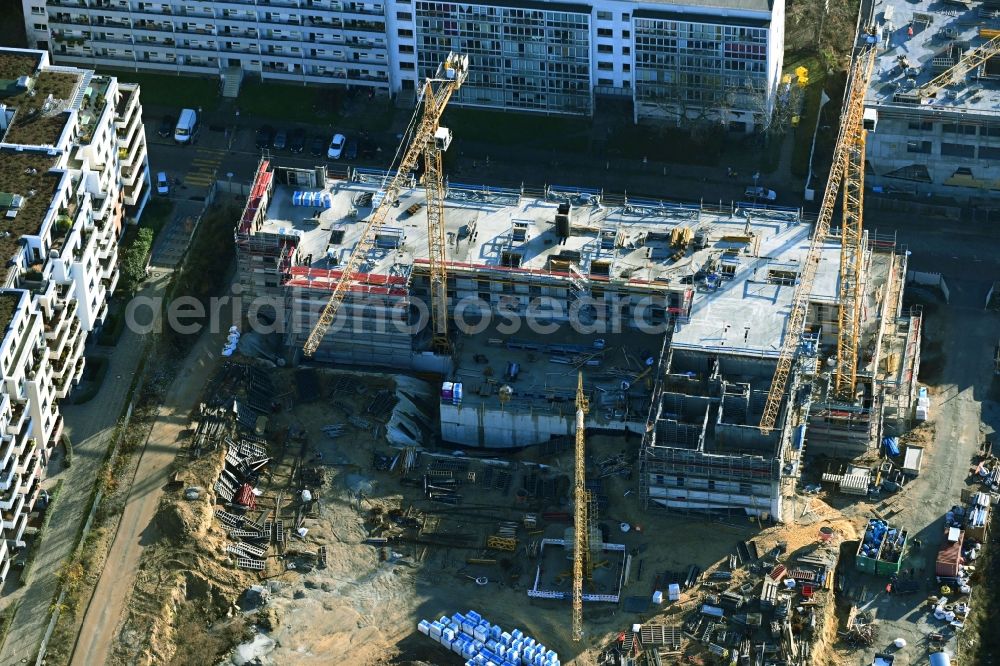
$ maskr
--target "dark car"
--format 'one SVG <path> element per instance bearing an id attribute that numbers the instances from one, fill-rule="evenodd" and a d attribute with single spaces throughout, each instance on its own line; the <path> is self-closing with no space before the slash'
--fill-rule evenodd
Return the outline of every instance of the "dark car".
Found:
<path id="1" fill-rule="evenodd" d="M 325 153 L 327 148 L 326 137 L 317 135 L 312 138 L 310 145 L 310 155 L 317 157 L 322 157 Z"/>
<path id="2" fill-rule="evenodd" d="M 274 137 L 273 146 L 276 150 L 284 150 L 287 146 L 288 134 L 286 130 L 282 129 L 278 130 Z"/>
<path id="3" fill-rule="evenodd" d="M 273 127 L 269 125 L 263 125 L 257 130 L 256 143 L 256 147 L 259 149 L 265 149 L 270 148 L 273 146 L 275 138 L 275 131 Z"/>
<path id="4" fill-rule="evenodd" d="M 165 115 L 162 119 L 157 132 L 158 136 L 164 138 L 168 138 L 173 135 L 176 125 L 176 117 L 172 115 Z"/>
<path id="5" fill-rule="evenodd" d="M 360 154 L 363 159 L 373 159 L 376 157 L 379 150 L 378 146 L 372 140 L 365 139 L 360 144 Z"/>
<path id="6" fill-rule="evenodd" d="M 358 142 L 353 138 L 349 138 L 346 142 L 343 154 L 343 159 L 350 160 L 357 159 L 358 153 Z"/>
<path id="7" fill-rule="evenodd" d="M 293 153 L 302 153 L 304 149 L 306 140 L 306 133 L 304 129 L 300 128 L 294 128 L 290 134 L 288 144 L 289 150 Z"/>

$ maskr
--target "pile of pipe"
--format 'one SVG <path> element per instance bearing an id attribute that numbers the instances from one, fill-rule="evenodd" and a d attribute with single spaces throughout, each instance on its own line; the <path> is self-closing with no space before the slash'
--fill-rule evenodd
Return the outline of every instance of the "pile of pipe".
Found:
<path id="1" fill-rule="evenodd" d="M 864 541 L 862 545 L 861 554 L 866 557 L 873 559 L 877 557 L 881 545 L 890 530 L 886 521 L 874 518 L 869 520 L 869 523 L 865 533 Z"/>
<path id="2" fill-rule="evenodd" d="M 234 325 L 230 328 L 227 342 L 222 351 L 222 356 L 229 357 L 235 352 L 240 338 L 240 333 L 238 327 Z"/>
<path id="3" fill-rule="evenodd" d="M 560 666 L 559 655 L 517 629 L 507 632 L 483 618 L 477 612 L 469 610 L 465 615 L 458 613 L 450 617 L 444 615 L 437 621 L 421 620 L 417 627 L 418 631 L 459 655 L 467 659 L 466 666 Z"/>
<path id="4" fill-rule="evenodd" d="M 985 526 L 989 516 L 990 498 L 988 494 L 979 492 L 972 497 L 966 518 L 966 526 L 972 528 L 981 528 Z"/>

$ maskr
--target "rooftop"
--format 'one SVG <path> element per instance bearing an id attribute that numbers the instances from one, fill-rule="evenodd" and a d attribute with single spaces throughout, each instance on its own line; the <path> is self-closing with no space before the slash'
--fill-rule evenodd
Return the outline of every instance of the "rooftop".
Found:
<path id="1" fill-rule="evenodd" d="M 590 203 L 575 205 L 570 215 L 574 235 L 564 238 L 556 233 L 555 219 L 559 201 L 520 197 L 516 191 L 450 185 L 445 220 L 450 266 L 565 275 L 570 262 L 597 285 L 603 282 L 635 286 L 669 287 L 696 273 L 709 255 L 734 246 L 721 237 L 742 233 L 747 222 L 743 216 L 732 217 L 730 208 L 714 212 L 698 206 L 632 199 L 625 204 L 609 205 Z M 328 208 L 294 205 L 295 188 L 276 185 L 261 232 L 302 234 L 299 249 L 302 257 L 311 256 L 311 269 L 335 269 L 345 262 L 364 228 L 360 221 L 370 214 L 376 186 L 340 181 L 327 188 Z M 422 188 L 404 190 L 381 230 L 376 248 L 369 256 L 363 271 L 381 274 L 405 274 L 413 265 L 427 262 L 426 198 Z M 709 239 L 719 239 L 703 252 L 689 252 L 675 260 L 670 235 L 675 228 L 705 229 Z M 797 210 L 756 211 L 753 225 L 773 234 L 792 222 L 804 239 L 810 226 L 799 222 Z"/>
<path id="2" fill-rule="evenodd" d="M 15 291 L 0 291 L 0 326 L 5 328 L 10 325 L 17 307 L 21 299 L 22 293 Z"/>
<path id="3" fill-rule="evenodd" d="M 48 172 L 56 163 L 55 158 L 44 153 L 27 151 L 0 150 L 0 193 L 23 196 L 23 203 L 15 217 L 11 218 L 2 215 L 7 211 L 0 211 L 0 257 L 5 261 L 15 255 L 20 245 L 20 236 L 38 234 L 43 221 L 61 179 L 61 174 Z"/>
<path id="4" fill-rule="evenodd" d="M 719 280 L 717 290 L 710 290 L 709 285 L 699 289 L 695 296 L 689 322 L 676 324 L 672 342 L 673 349 L 713 350 L 722 353 L 762 357 L 777 357 L 780 351 L 796 283 L 788 278 L 799 274 L 802 260 L 808 252 L 811 224 L 801 223 L 779 227 L 754 223 L 751 230 L 760 234 L 761 244 L 756 257 L 740 257 L 731 277 Z M 835 239 L 830 239 L 822 247 L 820 262 L 813 285 L 812 300 L 834 302 L 839 298 L 840 243 Z"/>
<path id="5" fill-rule="evenodd" d="M 3 49 L 0 53 L 0 81 L 8 81 L 15 80 L 22 76 L 30 76 L 37 70 L 41 62 L 41 53 L 14 52 Z"/>
<path id="6" fill-rule="evenodd" d="M 954 65 L 962 54 L 982 44 L 1000 33 L 1000 4 L 995 0 L 973 3 L 969 0 L 883 0 L 876 6 L 873 18 L 878 26 L 883 26 L 882 43 L 884 50 L 879 51 L 866 100 L 871 104 L 916 107 L 894 97 L 927 83 Z M 936 95 L 925 97 L 917 108 L 926 111 L 970 111 L 989 116 L 1000 116 L 1000 59 L 994 58 L 963 77 L 960 83 L 941 88 Z"/>
<path id="7" fill-rule="evenodd" d="M 15 110 L 13 121 L 2 140 L 6 143 L 16 143 L 30 145 L 56 145 L 69 119 L 68 108 L 71 104 L 82 78 L 82 74 L 44 70 L 33 76 L 33 83 L 26 89 L 0 74 L 0 87 L 6 82 L 5 90 L 0 90 L 0 102 Z M 14 61 L 7 63 L 7 71 L 13 73 L 18 71 L 15 66 L 18 62 L 24 66 L 29 58 L 0 53 L 0 72 L 4 66 L 4 59 Z"/>

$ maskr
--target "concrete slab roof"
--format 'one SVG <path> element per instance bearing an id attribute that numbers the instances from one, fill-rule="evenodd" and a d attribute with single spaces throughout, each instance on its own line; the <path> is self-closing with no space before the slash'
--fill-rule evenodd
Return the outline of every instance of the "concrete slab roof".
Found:
<path id="1" fill-rule="evenodd" d="M 543 273 L 552 270 L 551 258 L 570 257 L 583 273 L 622 284 L 659 284 L 667 288 L 696 273 L 711 254 L 720 254 L 728 246 L 724 236 L 742 233 L 747 223 L 741 214 L 734 217 L 731 210 L 713 212 L 698 206 L 633 200 L 624 205 L 585 204 L 572 207 L 573 235 L 563 238 L 556 233 L 555 219 L 559 201 L 513 196 L 470 195 L 458 201 L 461 192 L 453 186 L 445 211 L 448 262 L 453 266 L 502 270 L 513 261 L 519 270 Z M 262 231 L 269 233 L 295 233 L 300 235 L 299 252 L 312 269 L 335 269 L 346 261 L 364 229 L 363 220 L 371 213 L 372 185 L 339 181 L 324 189 L 328 204 L 321 206 L 295 205 L 295 187 L 275 186 Z M 380 232 L 385 242 L 369 256 L 363 272 L 382 274 L 407 274 L 413 265 L 427 262 L 427 236 L 426 199 L 422 187 L 404 190 Z M 705 230 L 711 246 L 697 253 L 690 250 L 677 258 L 670 246 L 671 230 L 684 227 Z M 753 228 L 774 229 L 790 223 L 805 230 L 797 210 L 755 210 Z"/>
<path id="2" fill-rule="evenodd" d="M 934 97 L 925 97 L 920 105 L 902 104 L 894 100 L 894 96 L 925 84 L 947 69 L 961 54 L 983 43 L 1000 32 L 1000 5 L 959 0 L 883 0 L 875 6 L 873 20 L 881 29 L 881 45 L 866 100 L 871 105 L 886 105 L 911 109 L 915 112 L 954 111 L 995 119 L 1000 118 L 1000 63 L 991 61 L 967 75 L 961 83 L 941 89 Z"/>

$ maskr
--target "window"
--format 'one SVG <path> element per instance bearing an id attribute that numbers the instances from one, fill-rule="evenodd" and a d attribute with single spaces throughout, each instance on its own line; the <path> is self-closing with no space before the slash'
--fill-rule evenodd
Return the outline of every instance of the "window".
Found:
<path id="1" fill-rule="evenodd" d="M 625 39 L 629 39 L 631 37 L 630 32 L 629 30 L 624 30 L 622 33 L 622 37 Z"/>
<path id="2" fill-rule="evenodd" d="M 43 31 L 47 30 L 47 25 L 42 23 L 37 23 L 33 26 L 35 30 Z"/>
<path id="3" fill-rule="evenodd" d="M 630 14 L 626 13 L 622 13 L 621 18 L 622 22 L 626 22 L 626 23 L 630 21 Z"/>
<path id="4" fill-rule="evenodd" d="M 600 86 L 613 86 L 613 81 L 612 79 L 604 78 L 598 78 L 598 80 L 597 84 Z"/>
<path id="5" fill-rule="evenodd" d="M 929 121 L 910 121 L 908 124 L 908 129 L 916 131 L 925 131 L 930 132 L 934 130 L 934 123 Z"/>
<path id="6" fill-rule="evenodd" d="M 946 123 L 941 126 L 944 133 L 976 136 L 976 125 L 957 123 Z"/>
<path id="7" fill-rule="evenodd" d="M 975 146 L 970 144 L 961 144 L 942 142 L 940 153 L 941 156 L 950 156 L 964 158 L 975 158 Z"/>
<path id="8" fill-rule="evenodd" d="M 400 69 L 407 71 L 413 71 L 415 68 L 414 63 L 404 61 L 400 61 Z"/>
<path id="9" fill-rule="evenodd" d="M 1000 160 L 1000 147 L 980 146 L 979 149 L 979 159 Z"/>
<path id="10" fill-rule="evenodd" d="M 599 53 L 609 54 L 613 53 L 613 45 L 599 44 L 597 48 Z"/>
<path id="11" fill-rule="evenodd" d="M 631 65 L 628 63 L 624 63 L 622 66 L 622 71 L 625 72 L 630 72 L 631 70 Z"/>
<path id="12" fill-rule="evenodd" d="M 613 20 L 613 16 L 611 12 L 605 11 L 597 11 L 597 20 L 608 21 Z"/>
<path id="13" fill-rule="evenodd" d="M 411 45 L 400 44 L 402 45 L 399 45 L 399 51 L 402 53 L 413 53 L 415 48 Z"/>
<path id="14" fill-rule="evenodd" d="M 31 14 L 36 15 L 44 15 L 45 11 L 44 7 L 32 7 L 31 10 Z"/>
<path id="15" fill-rule="evenodd" d="M 609 37 L 607 38 L 613 37 L 613 31 L 609 28 L 598 28 L 597 33 L 598 37 Z"/>
<path id="16" fill-rule="evenodd" d="M 399 37 L 413 37 L 413 31 L 409 29 L 399 29 L 397 33 Z"/>
<path id="17" fill-rule="evenodd" d="M 599 61 L 597 65 L 597 69 L 603 71 L 613 71 L 613 63 L 607 62 Z"/>
<path id="18" fill-rule="evenodd" d="M 397 12 L 396 16 L 397 20 L 404 21 L 412 21 L 413 17 L 412 12 Z"/>
<path id="19" fill-rule="evenodd" d="M 623 46 L 622 51 L 623 55 L 630 55 L 631 50 L 629 46 Z"/>
<path id="20" fill-rule="evenodd" d="M 922 153 L 927 154 L 931 153 L 932 142 L 928 141 L 911 141 L 913 140 L 907 142 L 907 153 Z"/>
<path id="21" fill-rule="evenodd" d="M 1000 126 L 988 126 L 982 128 L 981 133 L 983 136 L 1000 137 Z"/>

